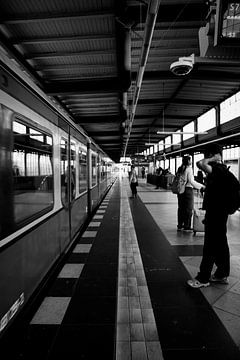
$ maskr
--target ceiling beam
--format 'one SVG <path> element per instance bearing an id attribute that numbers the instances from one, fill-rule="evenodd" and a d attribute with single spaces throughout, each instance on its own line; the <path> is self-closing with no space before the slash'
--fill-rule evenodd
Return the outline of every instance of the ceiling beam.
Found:
<path id="1" fill-rule="evenodd" d="M 101 129 L 97 131 L 93 131 L 89 130 L 87 132 L 90 137 L 94 137 L 98 139 L 99 142 L 101 138 L 102 137 L 107 137 L 105 136 L 115 137 L 119 137 L 119 131 L 105 130 L 107 129 L 101 130 Z M 112 139 L 111 140 L 112 142 Z"/>
<path id="2" fill-rule="evenodd" d="M 51 59 L 67 57 L 84 56 L 98 56 L 105 55 L 103 56 L 110 55 L 114 55 L 115 57 L 115 50 L 113 49 L 103 49 L 99 50 L 95 50 L 81 51 L 76 52 L 72 51 L 64 52 L 65 51 L 38 53 L 29 53 L 23 57 L 27 60 L 30 60 L 35 59 L 33 60 L 42 59 Z"/>
<path id="3" fill-rule="evenodd" d="M 185 104 L 205 106 L 213 106 L 217 103 L 209 100 L 188 99 L 172 98 L 173 97 L 169 98 L 153 99 L 148 99 L 140 100 L 138 101 L 138 105 L 144 105 L 142 106 L 157 104 L 181 104 Z"/>
<path id="4" fill-rule="evenodd" d="M 152 128 L 154 133 L 156 127 L 157 128 L 159 129 L 162 126 L 160 125 L 153 125 L 149 124 L 143 125 L 137 125 L 135 122 L 132 126 L 132 129 L 134 133 L 134 129 L 147 129 L 145 128 L 149 129 L 149 125 L 150 127 L 151 125 L 150 132 Z M 171 128 L 174 126 L 165 124 L 164 127 L 165 128 Z"/>
<path id="5" fill-rule="evenodd" d="M 42 65 L 35 66 L 35 70 L 38 71 L 46 72 L 51 71 L 68 71 L 72 70 L 79 71 L 89 69 L 90 71 L 93 70 L 98 70 L 100 66 L 100 68 L 107 68 L 109 72 L 111 69 L 111 67 L 114 71 L 116 69 L 116 65 L 113 63 L 101 63 L 92 65 L 88 64 L 63 64 L 59 65 L 55 64 L 50 66 Z"/>
<path id="6" fill-rule="evenodd" d="M 113 11 L 80 12 L 80 13 L 75 12 L 73 13 L 69 12 L 59 13 L 49 12 L 41 13 L 23 14 L 22 16 L 18 15 L 14 16 L 9 16 L 7 15 L 2 18 L 0 16 L 0 24 L 4 25 L 11 24 L 22 24 L 20 23 L 29 24 L 39 22 L 49 22 L 63 20 L 67 20 L 72 21 L 76 20 L 83 21 L 84 19 L 89 20 L 99 18 L 113 17 L 114 15 Z"/>
<path id="7" fill-rule="evenodd" d="M 239 72 L 233 70 L 232 72 L 228 71 L 214 71 L 214 66 L 211 71 L 209 70 L 203 70 L 203 69 L 195 71 L 190 72 L 189 74 L 185 76 L 184 79 L 198 80 L 205 81 L 209 81 L 233 83 L 239 83 L 238 79 L 239 77 Z M 146 71 L 144 74 L 144 82 L 158 82 L 162 80 L 182 80 L 183 78 L 178 77 L 169 71 Z M 132 81 L 136 81 L 137 72 L 132 72 Z"/>
<path id="8" fill-rule="evenodd" d="M 40 88 L 43 88 L 43 82 L 39 75 L 35 72 L 33 68 L 15 48 L 15 47 L 10 44 L 9 39 L 6 39 L 0 32 L 0 46 L 2 46 L 7 52 L 10 57 L 14 58 L 17 63 L 21 64 L 21 67 L 25 69 L 25 70 L 36 82 Z"/>
<path id="9" fill-rule="evenodd" d="M 93 139 L 97 142 L 100 147 L 103 145 L 116 145 L 116 146 L 118 145 L 119 147 L 120 143 L 120 138 L 119 136 L 116 140 L 114 139 L 98 139 L 97 137 Z"/>
<path id="10" fill-rule="evenodd" d="M 176 115 L 168 115 L 166 113 L 164 118 L 167 120 L 167 119 L 186 120 L 190 120 L 188 121 L 192 120 L 192 116 Z M 160 119 L 160 116 L 148 115 L 136 115 L 135 118 L 135 120 L 141 120 L 148 119 L 152 119 L 153 117 L 157 119 L 157 120 Z"/>
<path id="11" fill-rule="evenodd" d="M 71 36 L 59 36 L 53 37 L 33 38 L 12 38 L 8 40 L 8 41 L 14 45 L 25 45 L 44 44 L 62 42 L 75 42 L 86 41 L 111 40 L 115 41 L 115 35 L 106 33 L 106 34 L 81 35 Z"/>
<path id="12" fill-rule="evenodd" d="M 109 93 L 110 91 L 117 92 L 121 90 L 119 84 L 117 76 L 112 78 L 107 78 L 90 80 L 82 81 L 84 80 L 79 81 L 75 81 L 71 82 L 65 81 L 48 84 L 45 85 L 44 89 L 47 94 L 51 96 L 62 95 L 76 94 L 81 93 L 88 94 L 92 92 L 95 93 L 98 91 L 105 91 Z"/>
<path id="13" fill-rule="evenodd" d="M 87 117 L 75 116 L 74 119 L 76 122 L 77 123 L 86 125 L 89 124 L 105 124 L 107 125 L 119 123 L 120 119 L 120 117 L 118 116 L 96 116 L 92 117 L 92 116 Z"/>

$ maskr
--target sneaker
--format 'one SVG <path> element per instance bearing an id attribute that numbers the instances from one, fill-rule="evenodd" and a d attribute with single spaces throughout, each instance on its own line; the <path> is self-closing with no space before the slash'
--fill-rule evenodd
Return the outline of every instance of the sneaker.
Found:
<path id="1" fill-rule="evenodd" d="M 184 228 L 183 231 L 185 232 L 189 232 L 187 233 L 192 232 L 193 232 L 193 229 L 189 228 Z"/>
<path id="2" fill-rule="evenodd" d="M 192 279 L 194 280 L 188 280 L 187 283 L 190 287 L 195 288 L 208 287 L 210 284 L 210 282 L 204 283 L 202 283 L 196 279 Z"/>
<path id="3" fill-rule="evenodd" d="M 210 278 L 210 282 L 224 284 L 229 284 L 228 278 L 227 277 L 219 278 L 218 278 L 214 275 L 213 274 Z"/>

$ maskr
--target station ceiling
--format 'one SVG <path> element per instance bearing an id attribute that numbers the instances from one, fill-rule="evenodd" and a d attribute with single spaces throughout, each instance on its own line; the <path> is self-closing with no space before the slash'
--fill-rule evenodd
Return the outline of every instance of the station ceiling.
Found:
<path id="1" fill-rule="evenodd" d="M 239 80 L 240 68 L 234 62 L 234 54 L 225 53 L 225 62 L 213 61 L 206 63 L 198 63 L 187 76 L 176 76 L 170 70 L 170 65 L 179 58 L 193 54 L 200 58 L 199 29 L 206 25 L 211 1 L 190 0 L 80 0 L 9 0 L 0 2 L 0 44 L 34 79 L 44 92 L 61 104 L 71 117 L 114 161 L 118 162 L 121 156 L 130 156 L 148 149 L 147 142 L 153 143 L 162 140 L 166 136 L 157 134 L 157 130 L 176 131 L 239 90 L 240 84 Z"/>

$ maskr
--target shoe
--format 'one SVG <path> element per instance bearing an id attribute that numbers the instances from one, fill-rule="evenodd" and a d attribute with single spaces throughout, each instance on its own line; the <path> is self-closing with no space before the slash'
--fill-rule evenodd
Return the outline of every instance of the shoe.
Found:
<path id="1" fill-rule="evenodd" d="M 183 229 L 183 227 L 179 226 L 177 226 L 177 231 L 182 231 Z"/>
<path id="2" fill-rule="evenodd" d="M 193 229 L 189 228 L 184 228 L 183 231 L 185 232 L 189 232 L 187 233 L 192 232 L 193 232 Z"/>
<path id="3" fill-rule="evenodd" d="M 196 279 L 192 279 L 194 280 L 188 280 L 187 283 L 190 287 L 195 288 L 208 287 L 210 284 L 210 282 L 204 283 L 202 283 Z"/>
<path id="4" fill-rule="evenodd" d="M 224 284 L 229 284 L 229 282 L 227 277 L 219 278 L 215 277 L 215 275 L 212 275 L 210 278 L 210 282 Z"/>

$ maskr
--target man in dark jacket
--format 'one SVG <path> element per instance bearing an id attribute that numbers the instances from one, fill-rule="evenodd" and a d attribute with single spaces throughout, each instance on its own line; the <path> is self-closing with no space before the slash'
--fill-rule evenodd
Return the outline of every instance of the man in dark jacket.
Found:
<path id="1" fill-rule="evenodd" d="M 204 171 L 207 176 L 206 187 L 204 196 L 203 207 L 206 211 L 204 223 L 205 225 L 205 231 L 203 253 L 200 269 L 195 279 L 191 280 L 188 280 L 187 284 L 193 288 L 206 287 L 210 285 L 210 282 L 216 282 L 224 284 L 228 283 L 228 278 L 230 271 L 230 256 L 227 238 L 227 225 L 228 213 L 226 209 L 226 198 L 224 198 L 224 189 L 226 189 L 226 171 L 228 171 L 226 167 L 222 162 L 222 148 L 218 145 L 213 145 L 208 148 L 204 158 L 196 163 L 198 168 Z M 214 263 L 217 267 L 215 273 L 211 275 Z"/>

